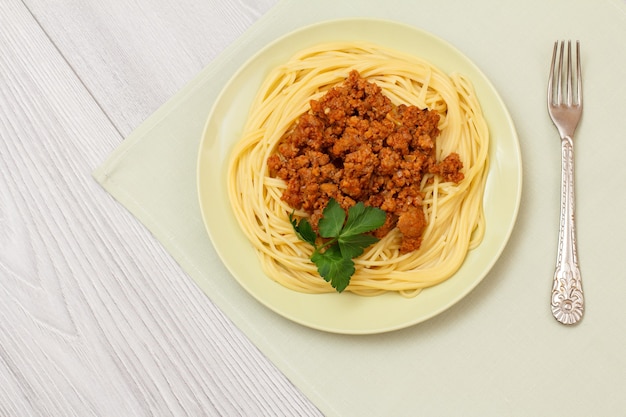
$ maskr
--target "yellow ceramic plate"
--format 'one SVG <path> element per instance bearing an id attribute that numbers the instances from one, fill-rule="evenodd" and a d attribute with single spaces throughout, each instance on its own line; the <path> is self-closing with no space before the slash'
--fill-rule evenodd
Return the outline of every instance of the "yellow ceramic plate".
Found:
<path id="1" fill-rule="evenodd" d="M 522 171 L 518 138 L 509 114 L 498 94 L 486 77 L 469 59 L 449 44 L 434 36 L 410 26 L 389 21 L 360 18 L 323 22 L 293 32 L 268 45 L 243 65 L 224 88 L 209 115 L 199 150 L 198 169 L 198 190 L 203 219 L 214 246 L 226 266 L 241 285 L 260 302 L 275 312 L 300 324 L 324 331 L 349 334 L 367 334 L 385 332 L 413 325 L 441 313 L 464 297 L 483 279 L 499 257 L 508 240 L 516 219 L 521 195 Z M 340 40 L 359 40 L 373 42 L 425 58 L 446 72 L 464 73 L 473 83 L 487 119 L 492 137 L 490 152 L 491 162 L 484 199 L 487 227 L 484 240 L 479 247 L 469 253 L 460 270 L 447 281 L 424 291 L 416 298 L 406 299 L 394 294 L 371 297 L 362 297 L 347 293 L 316 295 L 303 294 L 287 289 L 264 275 L 252 246 L 245 237 L 231 212 L 226 186 L 226 173 L 230 149 L 239 138 L 251 103 L 263 79 L 272 68 L 286 61 L 299 50 L 319 43 Z"/>

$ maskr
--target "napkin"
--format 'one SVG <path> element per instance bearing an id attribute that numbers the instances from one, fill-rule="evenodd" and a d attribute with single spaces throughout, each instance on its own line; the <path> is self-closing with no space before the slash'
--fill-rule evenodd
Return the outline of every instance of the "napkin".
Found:
<path id="1" fill-rule="evenodd" d="M 280 2 L 139 127 L 93 173 L 94 178 L 149 229 L 204 292 L 296 386 L 328 416 L 438 416 L 619 415 L 626 407 L 625 320 L 619 309 L 626 286 L 619 274 L 619 239 L 611 236 L 624 235 L 623 214 L 626 200 L 620 193 L 620 156 L 625 150 L 626 121 L 617 111 L 626 92 L 622 69 L 626 67 L 626 4 L 621 0 L 555 0 L 442 2 L 401 0 L 382 5 L 376 1 L 284 1 Z M 395 332 L 364 336 L 338 335 L 310 329 L 277 315 L 253 299 L 224 268 L 203 226 L 196 191 L 196 158 L 205 120 L 221 88 L 245 61 L 267 43 L 303 25 L 336 18 L 361 16 L 389 19 L 419 27 L 449 41 L 477 64 L 500 92 L 517 126 L 524 158 L 524 193 L 516 227 L 505 251 L 482 283 L 458 304 L 426 322 Z M 589 311 L 581 324 L 571 328 L 559 324 L 549 314 L 549 295 L 556 248 L 560 162 L 559 138 L 545 110 L 545 86 L 554 40 L 581 39 L 586 113 L 576 135 L 579 247 Z"/>

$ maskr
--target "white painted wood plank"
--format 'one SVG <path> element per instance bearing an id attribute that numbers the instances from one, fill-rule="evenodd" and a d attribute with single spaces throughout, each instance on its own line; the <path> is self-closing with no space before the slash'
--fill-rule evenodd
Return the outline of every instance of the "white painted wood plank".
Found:
<path id="1" fill-rule="evenodd" d="M 87 0 L 83 1 L 65 0 L 52 2 L 45 0 L 24 0 L 29 8 L 119 130 L 126 136 L 182 87 L 278 0 L 219 0 L 184 2 L 165 0 L 109 1 Z"/>
<path id="2" fill-rule="evenodd" d="M 0 2 L 0 245 L 0 363 L 0 416 L 292 415 L 318 415 L 317 411 L 204 296 L 150 235 L 91 179 L 90 172 L 123 139 L 118 132 L 135 123 L 151 107 L 143 104 L 127 118 L 119 118 L 115 128 L 88 90 L 103 93 L 111 80 L 100 80 L 102 91 L 76 76 L 70 57 L 61 55 L 59 50 L 80 56 L 80 50 L 57 48 L 23 4 L 17 0 Z M 114 30 L 120 22 L 109 25 L 105 13 L 84 31 Z M 68 13 L 71 7 L 87 7 L 85 3 L 55 2 L 56 14 Z M 99 98 L 99 104 L 119 105 L 125 100 L 114 92 L 110 101 Z"/>

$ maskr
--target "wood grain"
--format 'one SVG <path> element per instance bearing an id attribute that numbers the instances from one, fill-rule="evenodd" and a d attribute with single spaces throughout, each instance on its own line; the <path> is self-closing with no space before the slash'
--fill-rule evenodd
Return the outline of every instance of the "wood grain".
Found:
<path id="1" fill-rule="evenodd" d="M 44 0 L 24 0 L 31 12 L 80 78 L 86 87 L 123 135 L 127 135 L 182 87 L 274 4 L 278 0 L 213 0 L 206 2 L 177 2 L 169 0 L 151 0 L 99 2 L 92 0 L 82 2 L 66 0 L 54 3 Z"/>
<path id="2" fill-rule="evenodd" d="M 214 2 L 185 5 L 163 1 L 111 2 L 85 1 L 46 2 L 9 0 L 0 3 L 0 213 L 0 389 L 0 416 L 80 416 L 319 415 L 318 411 L 290 383 L 202 293 L 142 226 L 116 203 L 91 179 L 90 172 L 144 119 L 196 73 L 274 2 Z M 223 27 L 202 27 L 211 13 L 219 13 Z M 236 24 L 238 30 L 224 31 L 224 26 Z"/>

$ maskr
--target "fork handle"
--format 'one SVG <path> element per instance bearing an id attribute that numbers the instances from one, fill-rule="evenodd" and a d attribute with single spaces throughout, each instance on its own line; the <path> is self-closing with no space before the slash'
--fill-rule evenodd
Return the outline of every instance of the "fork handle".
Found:
<path id="1" fill-rule="evenodd" d="M 553 282 L 551 306 L 553 316 L 560 322 L 564 324 L 575 324 L 582 318 L 584 309 L 584 301 L 581 276 L 578 264 L 575 228 L 574 169 L 574 150 L 572 138 L 565 135 L 562 141 L 561 208 L 557 259 Z"/>

